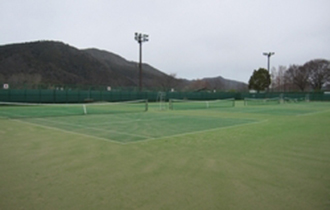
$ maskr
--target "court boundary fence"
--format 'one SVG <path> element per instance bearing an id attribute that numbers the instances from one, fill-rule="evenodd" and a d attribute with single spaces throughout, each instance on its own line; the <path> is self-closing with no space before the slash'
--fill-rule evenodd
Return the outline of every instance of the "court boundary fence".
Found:
<path id="1" fill-rule="evenodd" d="M 150 102 L 156 102 L 159 96 L 159 91 L 118 91 L 96 90 L 70 90 L 32 89 L 0 89 L 0 101 L 7 102 L 43 103 L 85 103 L 99 101 L 106 101 L 110 102 L 127 101 L 146 99 Z M 330 94 L 326 92 L 276 92 L 260 93 L 238 92 L 165 92 L 163 101 L 167 101 L 170 99 L 197 100 L 211 100 L 233 98 L 236 100 L 244 100 L 244 98 L 272 98 L 276 97 L 289 98 L 307 98 L 311 101 L 330 101 Z"/>

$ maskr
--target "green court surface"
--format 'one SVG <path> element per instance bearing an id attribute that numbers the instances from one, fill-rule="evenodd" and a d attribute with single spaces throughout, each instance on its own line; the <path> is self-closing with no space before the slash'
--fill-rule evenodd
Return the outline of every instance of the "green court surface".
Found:
<path id="1" fill-rule="evenodd" d="M 146 112 L 147 113 L 119 114 L 110 116 L 108 115 L 95 115 L 77 116 L 63 117 L 41 118 L 30 118 L 19 121 L 23 123 L 31 123 L 31 124 L 57 130 L 60 132 L 68 132 L 75 133 L 79 135 L 85 135 L 107 141 L 114 141 L 120 143 L 128 143 L 132 142 L 168 138 L 180 135 L 192 135 L 201 132 L 205 132 L 218 129 L 240 125 L 248 123 L 255 123 L 259 121 L 252 119 L 230 118 L 224 118 L 220 116 L 201 116 L 187 115 L 171 112 L 164 113 Z"/>
<path id="2" fill-rule="evenodd" d="M 61 114 L 57 116 L 38 114 L 34 117 L 32 113 L 38 113 L 35 109 L 29 114 L 10 115 L 4 110 L 12 107 L 1 107 L 0 112 L 4 113 L 0 119 L 0 209 L 165 209 L 291 209 L 330 209 L 330 104 L 326 102 L 317 102 L 245 106 L 242 101 L 236 101 L 234 107 L 176 110 L 162 109 L 168 107 L 153 103 L 149 103 L 148 111 L 118 112 L 89 114 L 73 113 L 67 116 Z M 15 113 L 15 108 L 9 112 Z"/>

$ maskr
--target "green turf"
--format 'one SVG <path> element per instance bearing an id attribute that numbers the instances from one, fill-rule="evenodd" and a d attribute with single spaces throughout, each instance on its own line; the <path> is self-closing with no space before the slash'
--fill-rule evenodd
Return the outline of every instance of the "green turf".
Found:
<path id="1" fill-rule="evenodd" d="M 19 119 L 0 119 L 0 209 L 300 209 L 330 209 L 330 103 L 307 103 L 244 107 L 242 102 L 236 102 L 236 107 L 211 110 L 157 111 L 157 105 L 151 105 L 146 113 L 108 115 L 100 115 Z"/>

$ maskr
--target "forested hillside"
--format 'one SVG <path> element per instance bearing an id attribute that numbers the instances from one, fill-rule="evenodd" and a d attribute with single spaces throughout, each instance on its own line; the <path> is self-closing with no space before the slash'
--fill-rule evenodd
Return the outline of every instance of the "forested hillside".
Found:
<path id="1" fill-rule="evenodd" d="M 126 88 L 138 88 L 139 81 L 138 66 L 137 62 L 129 61 L 113 53 L 96 49 L 91 49 L 81 50 L 61 42 L 47 41 L 39 41 L 27 43 L 15 44 L 0 46 L 0 84 L 8 84 L 12 87 L 20 88 L 24 87 L 31 88 L 41 87 L 50 88 L 55 85 L 84 86 L 106 86 Z M 221 77 L 190 81 L 188 80 L 175 78 L 175 75 L 168 75 L 148 64 L 143 64 L 143 74 L 142 85 L 144 89 L 158 90 L 167 91 L 172 89 L 193 91 L 206 90 L 245 90 L 247 85 L 243 83 L 224 79 Z"/>

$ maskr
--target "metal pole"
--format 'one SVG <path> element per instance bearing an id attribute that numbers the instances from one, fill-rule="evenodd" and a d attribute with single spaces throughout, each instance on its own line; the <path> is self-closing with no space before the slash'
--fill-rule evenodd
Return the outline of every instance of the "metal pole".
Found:
<path id="1" fill-rule="evenodd" d="M 268 73 L 270 70 L 270 54 L 268 54 Z"/>
<path id="2" fill-rule="evenodd" d="M 148 35 L 139 33 L 135 33 L 135 39 L 139 44 L 139 91 L 143 90 L 142 89 L 142 43 L 148 41 Z"/>
<path id="3" fill-rule="evenodd" d="M 139 42 L 139 50 L 140 48 L 139 57 L 139 91 L 143 90 L 142 89 L 142 42 Z"/>
<path id="4" fill-rule="evenodd" d="M 276 53 L 272 52 L 267 53 L 265 52 L 262 54 L 268 57 L 268 73 L 270 70 L 270 57 Z"/>

